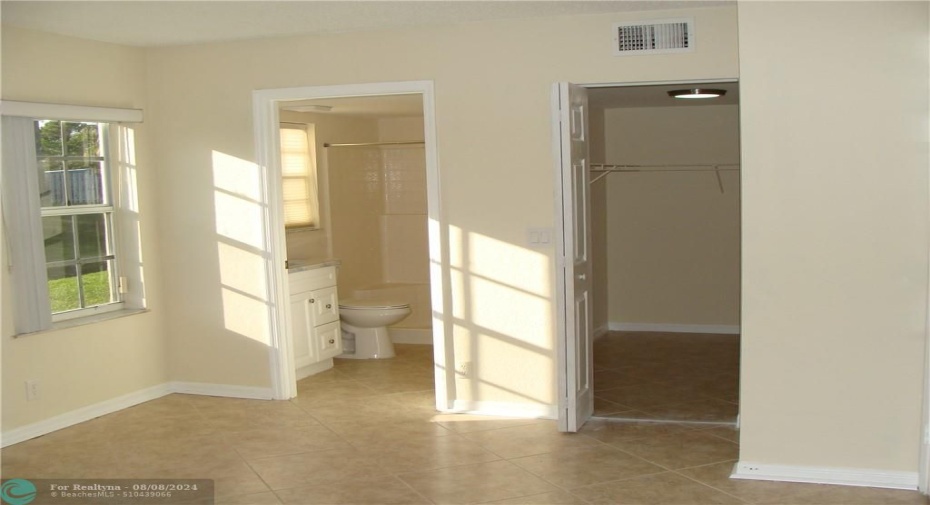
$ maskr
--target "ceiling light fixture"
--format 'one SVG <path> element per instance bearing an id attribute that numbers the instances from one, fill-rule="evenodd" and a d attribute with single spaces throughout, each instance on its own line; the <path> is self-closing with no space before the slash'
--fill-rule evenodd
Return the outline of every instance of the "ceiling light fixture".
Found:
<path id="1" fill-rule="evenodd" d="M 681 99 L 698 99 L 717 98 L 726 94 L 726 90 L 721 89 L 693 88 L 691 89 L 684 89 L 668 91 L 668 95 L 671 97 Z"/>

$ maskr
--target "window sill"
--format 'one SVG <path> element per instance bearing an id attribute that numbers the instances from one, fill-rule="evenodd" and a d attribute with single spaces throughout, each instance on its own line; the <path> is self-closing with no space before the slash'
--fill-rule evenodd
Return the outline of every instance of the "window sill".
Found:
<path id="1" fill-rule="evenodd" d="M 65 320 L 53 322 L 51 328 L 30 333 L 18 334 L 13 337 L 18 338 L 42 334 L 102 322 L 131 316 L 149 312 L 149 309 L 138 309 L 133 308 L 129 309 L 124 309 Z"/>
<path id="2" fill-rule="evenodd" d="M 322 229 L 317 226 L 297 226 L 293 227 L 285 227 L 285 234 L 294 233 L 315 231 L 319 231 Z"/>

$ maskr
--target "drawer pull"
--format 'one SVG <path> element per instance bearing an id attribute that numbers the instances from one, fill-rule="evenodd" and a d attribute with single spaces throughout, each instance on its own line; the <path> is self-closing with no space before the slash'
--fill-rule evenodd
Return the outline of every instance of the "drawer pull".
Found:
<path id="1" fill-rule="evenodd" d="M 332 308 L 332 304 L 326 304 L 326 309 L 330 309 Z"/>
<path id="2" fill-rule="evenodd" d="M 329 342 L 330 344 L 334 344 L 335 342 L 335 340 L 334 339 L 330 339 Z"/>
<path id="3" fill-rule="evenodd" d="M 310 300 L 309 298 L 309 303 L 315 303 L 315 299 L 311 298 Z"/>

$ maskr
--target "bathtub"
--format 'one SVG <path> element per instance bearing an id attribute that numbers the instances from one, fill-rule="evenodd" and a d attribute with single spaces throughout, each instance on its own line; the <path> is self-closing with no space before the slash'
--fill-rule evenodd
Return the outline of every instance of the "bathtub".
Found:
<path id="1" fill-rule="evenodd" d="M 430 285 L 425 283 L 380 283 L 366 286 L 353 292 L 352 296 L 359 299 L 383 299 L 410 303 L 411 313 L 408 317 L 396 324 L 389 327 L 392 341 L 401 344 L 433 344 L 432 327 L 432 316 L 430 290 Z"/>

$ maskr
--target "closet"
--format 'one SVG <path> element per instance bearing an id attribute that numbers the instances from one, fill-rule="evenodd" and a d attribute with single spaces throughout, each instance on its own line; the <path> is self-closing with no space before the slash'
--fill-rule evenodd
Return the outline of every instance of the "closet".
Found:
<path id="1" fill-rule="evenodd" d="M 688 85 L 593 88 L 590 92 L 592 234 L 594 267 L 595 389 L 595 417 L 733 423 L 738 409 L 740 248 L 739 116 L 737 83 L 714 84 L 727 90 L 725 97 L 707 100 L 675 100 L 667 92 Z"/>

